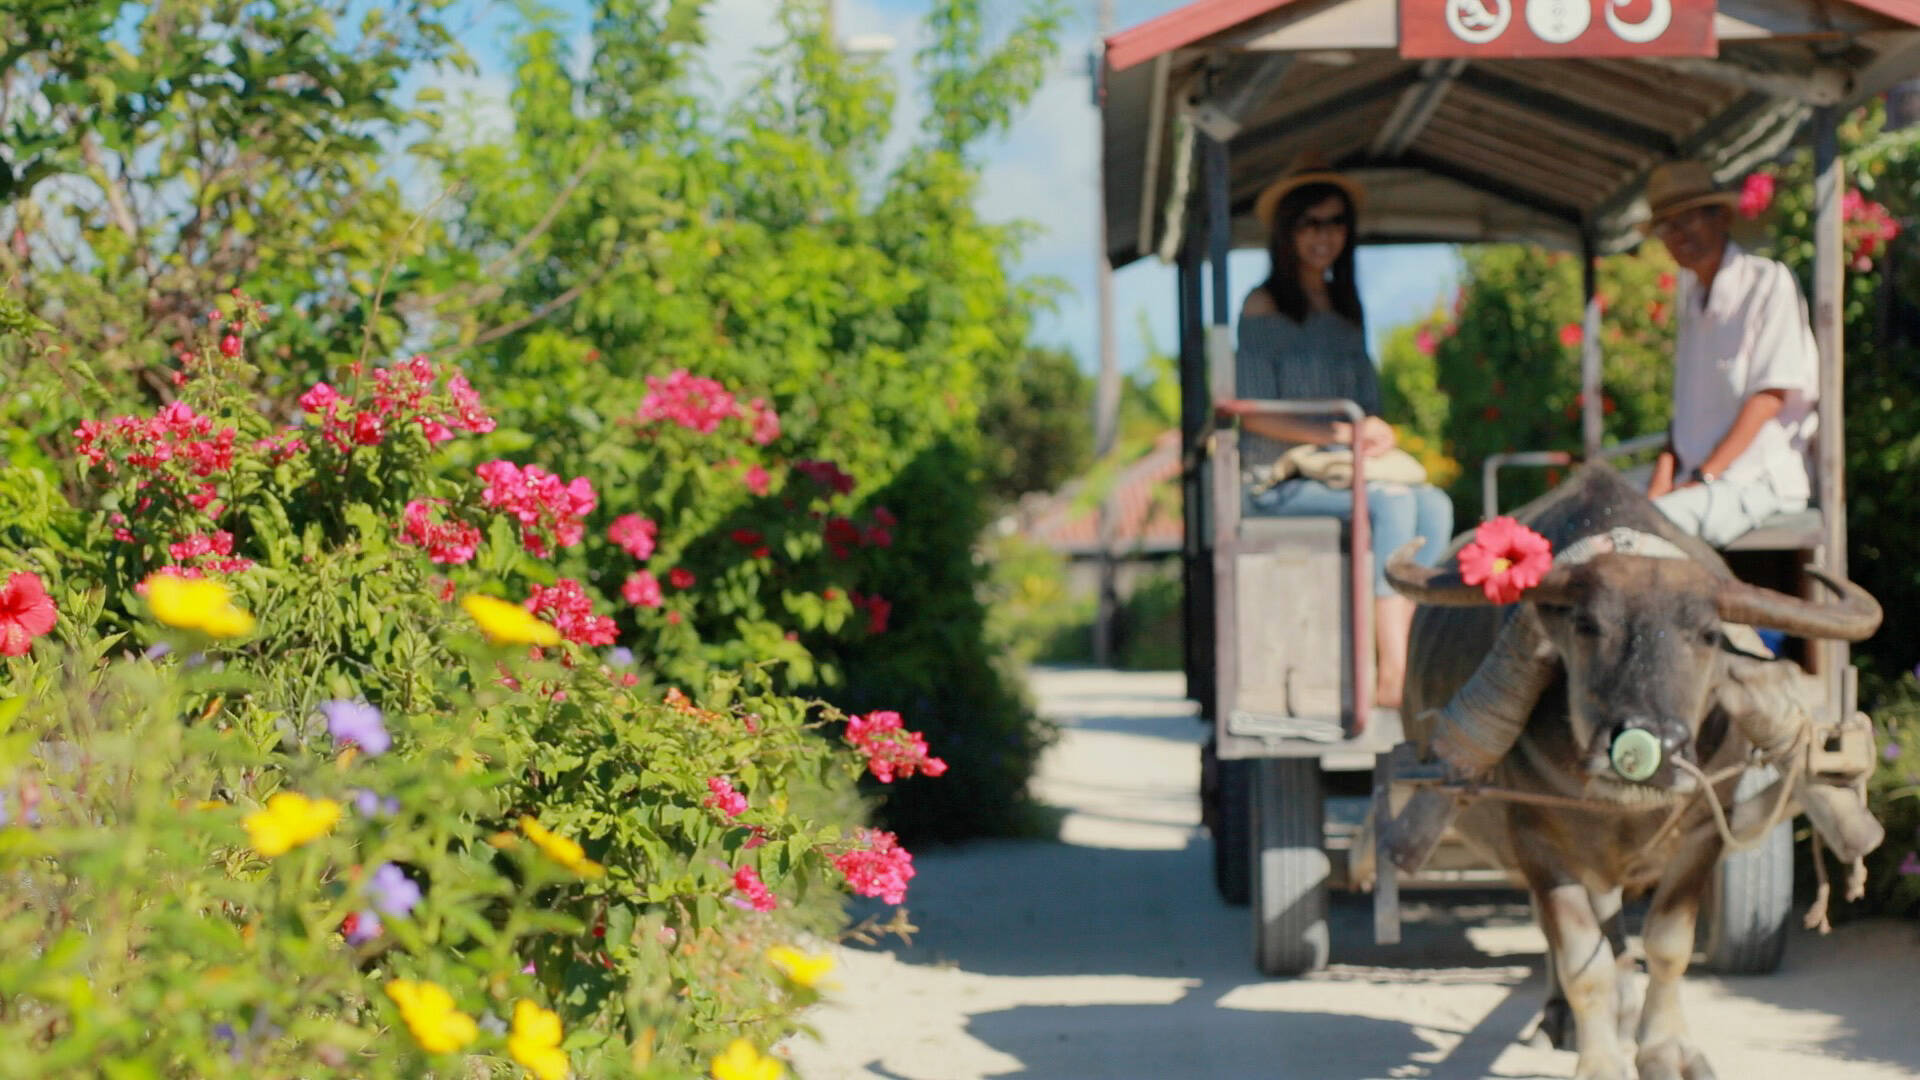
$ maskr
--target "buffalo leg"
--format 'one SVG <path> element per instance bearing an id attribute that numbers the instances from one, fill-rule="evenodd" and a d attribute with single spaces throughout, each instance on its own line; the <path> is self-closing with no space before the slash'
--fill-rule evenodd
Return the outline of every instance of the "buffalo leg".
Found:
<path id="1" fill-rule="evenodd" d="M 1656 887 L 1643 935 L 1649 977 L 1638 1036 L 1637 1063 L 1641 1080 L 1714 1080 L 1715 1074 L 1689 1036 L 1679 997 L 1680 983 L 1692 956 L 1699 906 L 1721 846 L 1717 836 L 1709 835 L 1678 852 Z"/>
<path id="2" fill-rule="evenodd" d="M 1579 1058 L 1574 1080 L 1633 1080 L 1634 1072 L 1621 1048 L 1616 1016 L 1617 970 L 1613 953 L 1599 922 L 1588 890 L 1577 882 L 1540 877 L 1529 871 L 1528 876 L 1561 989 L 1573 1015 Z"/>
<path id="3" fill-rule="evenodd" d="M 1627 946 L 1623 915 L 1623 890 L 1617 886 L 1604 891 L 1590 891 L 1590 899 L 1604 935 L 1613 953 L 1617 970 L 1615 983 L 1616 1023 L 1620 1040 L 1624 1043 L 1635 1040 L 1641 1009 L 1636 963 Z"/>
<path id="4" fill-rule="evenodd" d="M 1542 1049 L 1575 1050 L 1576 1046 L 1572 1013 L 1559 977 L 1554 947 L 1549 937 L 1545 961 L 1545 983 L 1547 992 L 1539 1023 L 1530 1039 L 1531 1044 Z M 1544 928 L 1546 921 L 1539 894 L 1530 892 L 1530 898 L 1536 923 Z"/>

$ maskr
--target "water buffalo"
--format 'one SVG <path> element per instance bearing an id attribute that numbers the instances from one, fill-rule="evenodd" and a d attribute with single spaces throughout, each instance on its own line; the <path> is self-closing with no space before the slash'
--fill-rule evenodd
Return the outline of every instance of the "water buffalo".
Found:
<path id="1" fill-rule="evenodd" d="M 1533 802 L 1480 797 L 1462 809 L 1454 827 L 1471 846 L 1524 876 L 1549 945 L 1549 979 L 1555 990 L 1543 1023 L 1562 1041 L 1570 1010 L 1580 1080 L 1704 1080 L 1714 1073 L 1688 1035 L 1677 990 L 1693 950 L 1696 915 L 1723 845 L 1688 761 L 1708 776 L 1727 771 L 1714 794 L 1728 804 L 1741 764 L 1756 752 L 1783 752 L 1825 693 L 1797 664 L 1736 646 L 1745 626 L 1773 627 L 1807 639 L 1861 640 L 1881 621 L 1878 603 L 1852 583 L 1823 578 L 1838 598 L 1816 602 L 1738 582 L 1717 553 L 1673 528 L 1643 495 L 1605 466 L 1591 466 L 1515 515 L 1553 544 L 1554 568 L 1518 603 L 1502 607 L 1461 581 L 1455 561 L 1424 569 L 1402 553 L 1389 564 L 1394 587 L 1421 602 L 1413 627 L 1404 711 L 1410 741 L 1489 787 L 1549 797 Z M 1653 891 L 1642 936 L 1649 981 L 1638 1009 L 1619 923 L 1623 897 Z"/>

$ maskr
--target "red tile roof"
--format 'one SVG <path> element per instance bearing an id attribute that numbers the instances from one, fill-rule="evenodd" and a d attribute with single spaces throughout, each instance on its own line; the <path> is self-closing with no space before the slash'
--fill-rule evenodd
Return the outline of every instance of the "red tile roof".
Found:
<path id="1" fill-rule="evenodd" d="M 1180 478 L 1179 432 L 1167 431 L 1156 439 L 1150 451 L 1122 467 L 1111 491 L 1118 510 L 1113 550 L 1120 554 L 1161 553 L 1180 550 L 1183 539 Z M 1084 496 L 1088 480 L 1084 477 L 1066 484 L 1059 492 L 1031 500 L 1020 510 L 1020 531 L 1029 538 L 1067 555 L 1093 555 L 1099 552 L 1099 507 Z"/>

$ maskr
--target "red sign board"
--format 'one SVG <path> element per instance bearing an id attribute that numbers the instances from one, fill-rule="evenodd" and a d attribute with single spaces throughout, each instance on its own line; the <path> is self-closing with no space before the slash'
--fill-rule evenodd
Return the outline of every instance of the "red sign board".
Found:
<path id="1" fill-rule="evenodd" d="M 1400 0 L 1400 55 L 1409 58 L 1457 58 L 1712 56 L 1718 54 L 1714 26 L 1715 0 Z"/>

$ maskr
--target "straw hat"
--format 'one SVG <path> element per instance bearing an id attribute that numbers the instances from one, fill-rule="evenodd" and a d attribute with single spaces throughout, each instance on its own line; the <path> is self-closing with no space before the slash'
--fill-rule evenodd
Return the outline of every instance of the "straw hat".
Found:
<path id="1" fill-rule="evenodd" d="M 1705 164 L 1698 161 L 1686 160 L 1660 164 L 1650 173 L 1645 190 L 1645 199 L 1649 208 L 1649 217 L 1639 225 L 1642 232 L 1650 231 L 1654 223 L 1662 219 L 1700 206 L 1715 205 L 1736 206 L 1740 199 L 1740 194 L 1717 185 Z"/>
<path id="2" fill-rule="evenodd" d="M 1333 185 L 1345 193 L 1357 217 L 1365 200 L 1365 190 L 1357 181 L 1331 168 L 1320 154 L 1309 151 L 1298 156 L 1284 174 L 1260 193 L 1254 205 L 1255 217 L 1268 229 L 1272 229 L 1274 216 L 1280 202 L 1288 193 L 1304 185 L 1322 183 Z"/>

